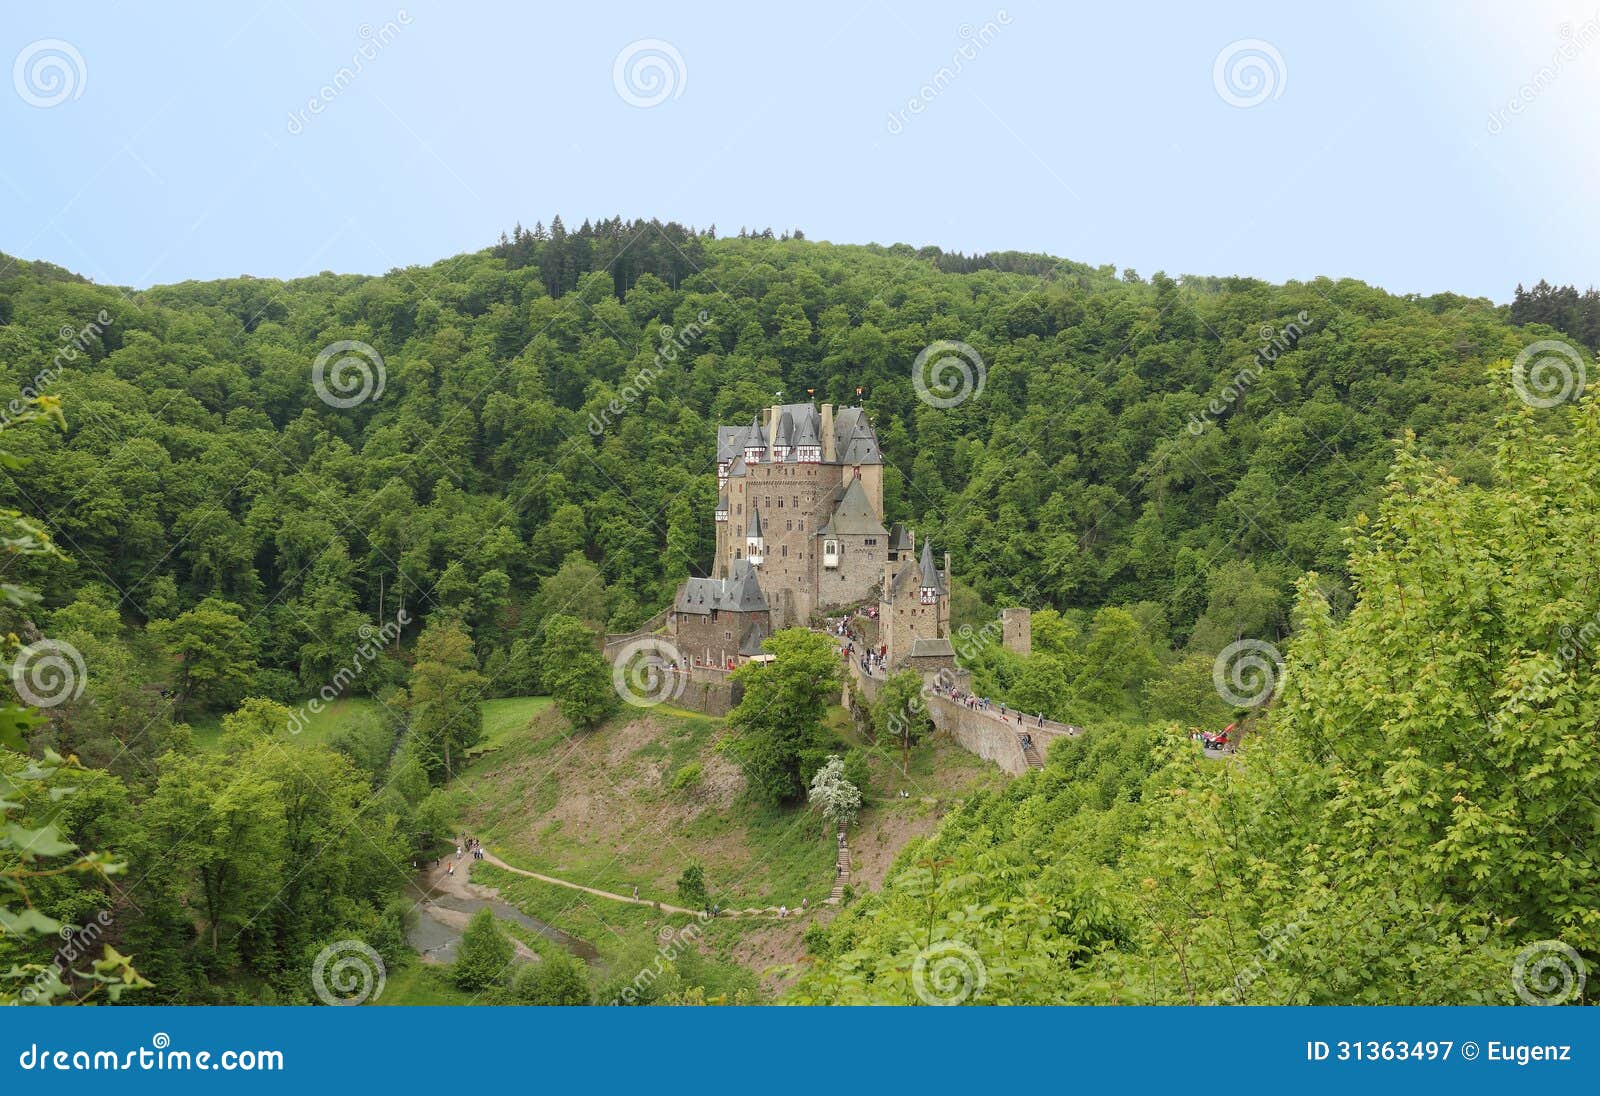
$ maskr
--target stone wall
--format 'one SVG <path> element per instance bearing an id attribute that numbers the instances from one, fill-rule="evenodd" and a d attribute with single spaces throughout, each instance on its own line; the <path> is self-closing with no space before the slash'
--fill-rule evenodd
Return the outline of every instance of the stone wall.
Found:
<path id="1" fill-rule="evenodd" d="M 737 704 L 742 695 L 742 687 L 732 681 L 730 673 L 703 667 L 692 667 L 681 693 L 672 703 L 676 705 L 716 717 L 726 716 Z"/>
<path id="2" fill-rule="evenodd" d="M 1023 775 L 1028 769 L 1017 734 L 1019 727 L 1002 723 L 994 714 L 970 709 L 945 697 L 924 692 L 924 700 L 935 729 L 948 735 L 962 748 L 998 765 L 1001 769 L 1014 775 Z M 1025 726 L 1019 729 L 1029 734 L 1041 756 L 1047 756 L 1050 745 L 1061 739 L 1074 736 L 1072 731 L 1045 727 Z"/>

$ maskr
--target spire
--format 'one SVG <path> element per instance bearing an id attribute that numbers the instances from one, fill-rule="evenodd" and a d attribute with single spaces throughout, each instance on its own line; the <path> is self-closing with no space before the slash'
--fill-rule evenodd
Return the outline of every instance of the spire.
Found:
<path id="1" fill-rule="evenodd" d="M 752 502 L 751 511 L 751 518 L 747 532 L 747 537 L 758 539 L 762 537 L 762 528 L 758 511 L 755 505 Z"/>
<path id="2" fill-rule="evenodd" d="M 938 592 L 942 592 L 942 586 L 938 572 L 935 566 L 931 537 L 924 541 L 920 564 L 921 579 L 920 585 L 924 591 L 931 590 Z"/>

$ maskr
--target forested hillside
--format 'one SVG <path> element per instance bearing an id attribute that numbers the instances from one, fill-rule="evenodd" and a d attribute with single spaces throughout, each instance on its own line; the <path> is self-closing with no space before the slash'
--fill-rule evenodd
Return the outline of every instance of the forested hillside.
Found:
<path id="1" fill-rule="evenodd" d="M 976 797 L 930 841 L 907 848 L 887 885 L 813 943 L 818 962 L 800 985 L 800 1003 L 1446 1004 L 1579 1002 L 1600 946 L 1600 903 L 1593 850 L 1600 824 L 1594 745 L 1600 693 L 1592 652 L 1600 630 L 1600 591 L 1592 548 L 1600 516 L 1600 405 L 1591 400 L 1549 418 L 1519 406 L 1502 424 L 1489 486 L 1464 483 L 1407 444 L 1375 509 L 1356 516 L 1350 565 L 1359 596 L 1348 616 L 1335 613 L 1312 575 L 1302 579 L 1281 699 L 1238 759 L 1209 760 L 1174 727 L 1107 725 L 1053 749 L 1049 767 L 996 795 Z"/>
<path id="2" fill-rule="evenodd" d="M 882 435 L 889 509 L 950 547 L 958 576 L 987 602 L 1068 608 L 1150 600 L 1161 607 L 1173 639 L 1185 639 L 1212 599 L 1219 566 L 1249 559 L 1266 615 L 1246 630 L 1283 626 L 1291 581 L 1313 566 L 1335 581 L 1342 571 L 1341 526 L 1379 483 L 1401 429 L 1414 429 L 1426 451 L 1463 457 L 1460 475 L 1480 475 L 1490 396 L 1486 367 L 1527 341 L 1487 301 L 1399 299 L 1352 281 L 1273 286 L 1245 279 L 1152 278 L 1012 256 L 996 271 L 934 252 L 686 234 L 673 226 L 605 225 L 622 239 L 608 248 L 518 232 L 519 243 L 377 278 L 330 275 L 284 283 L 245 278 L 121 293 L 40 264 L 8 261 L 0 286 L 0 354 L 11 383 L 60 397 L 68 431 L 35 431 L 15 442 L 30 471 L 5 481 L 5 502 L 46 519 L 70 557 L 65 565 L 24 562 L 15 576 L 48 585 L 52 606 L 97 583 L 131 621 L 169 619 L 213 597 L 239 607 L 274 695 L 325 673 L 324 648 L 346 649 L 359 623 L 403 602 L 419 623 L 440 606 L 463 612 L 487 658 L 538 627 L 540 586 L 575 554 L 601 570 L 604 586 L 583 612 L 621 629 L 661 608 L 676 580 L 706 563 L 711 544 L 711 428 L 785 392 L 844 400 L 860 388 Z M 983 391 L 945 411 L 917 401 L 909 373 L 914 357 L 939 338 L 969 343 L 984 361 Z M 342 339 L 366 342 L 382 357 L 382 389 L 348 408 L 324 403 L 310 378 L 319 351 Z M 628 285 L 611 271 L 633 256 Z"/>
<path id="3" fill-rule="evenodd" d="M 20 698 L 47 711 L 26 728 L 26 749 L 80 758 L 67 808 L 20 753 L 1 754 L 11 821 L 126 858 L 127 878 L 53 876 L 32 894 L 43 915 L 76 924 L 115 904 L 118 943 L 137 952 L 148 1000 L 303 1000 L 308 956 L 343 935 L 402 952 L 404 910 L 389 905 L 412 859 L 453 824 L 439 790 L 483 736 L 480 700 L 552 692 L 545 623 L 610 702 L 590 632 L 633 628 L 666 606 L 679 578 L 705 570 L 713 547 L 714 427 L 784 397 L 865 403 L 882 440 L 886 509 L 953 556 L 955 623 L 976 626 L 1007 605 L 1035 608 L 1033 658 L 987 649 L 971 657 L 979 691 L 1058 718 L 1095 724 L 1096 736 L 1011 792 L 974 803 L 938 838 L 923 892 L 913 862 L 887 895 L 837 932 L 809 994 L 845 1000 L 874 980 L 854 941 L 872 941 L 873 963 L 903 954 L 908 901 L 959 891 L 938 864 L 988 877 L 992 844 L 1013 881 L 1045 873 L 1034 891 L 976 896 L 1018 916 L 1058 918 L 1047 951 L 1089 978 L 1017 982 L 1018 998 L 1167 998 L 1194 979 L 1148 943 L 1167 924 L 1127 891 L 1134 838 L 1200 824 L 1150 807 L 1257 794 L 1169 746 L 1149 720 L 1213 725 L 1236 714 L 1212 686 L 1216 652 L 1242 637 L 1274 644 L 1289 633 L 1297 583 L 1302 626 L 1343 654 L 1323 657 L 1297 639 L 1305 683 L 1284 702 L 1292 728 L 1246 781 L 1295 781 L 1296 820 L 1231 822 L 1161 866 L 1172 873 L 1218 847 L 1280 851 L 1227 876 L 1263 904 L 1293 877 L 1345 878 L 1299 846 L 1353 825 L 1376 851 L 1384 807 L 1324 794 L 1375 795 L 1374 773 L 1325 770 L 1301 737 L 1373 735 L 1374 705 L 1417 646 L 1362 664 L 1385 630 L 1364 620 L 1351 581 L 1380 566 L 1385 548 L 1348 533 L 1362 513 L 1412 521 L 1404 499 L 1437 483 L 1425 460 L 1449 469 L 1452 512 L 1487 546 L 1525 513 L 1505 485 L 1536 482 L 1504 452 L 1508 357 L 1556 332 L 1480 299 L 1396 297 L 1351 280 L 1272 285 L 1244 278 L 1142 276 L 1026 254 L 960 255 L 618 221 L 513 231 L 492 249 L 377 277 L 326 274 L 289 282 L 244 278 L 134 290 L 95 285 L 57 267 L 0 256 L 0 364 L 17 396 L 5 409 L 0 502 L 8 526 L 1 629 Z M 1416 899 L 1449 909 L 1448 942 L 1514 917 L 1543 931 L 1593 923 L 1589 909 L 1533 911 L 1526 878 L 1488 915 L 1455 879 Z M 1505 820 L 1437 816 L 1474 787 L 1417 787 L 1419 850 Z M 919 395 L 912 364 L 933 344 L 958 344 L 967 383 L 953 398 Z M 1420 774 L 1457 757 L 1407 754 L 1442 724 L 1424 720 L 1386 734 Z M 1532 633 L 1459 654 L 1475 670 L 1541 647 Z M 331 730 L 309 702 L 376 697 L 363 719 Z M 1454 705 L 1489 703 L 1512 679 L 1487 670 Z M 1519 627 L 1565 622 L 1528 590 Z M 1370 673 L 1371 695 L 1338 692 L 1343 671 Z M 0 939 L 0 967 L 46 956 Z M 1396 487 L 1383 487 L 1401 436 L 1409 436 Z M 1568 764 L 1557 734 L 1538 764 Z M 1496 850 L 1468 845 L 1455 874 Z M 22 664 L 21 651 L 51 655 L 40 673 Z M 292 758 L 276 742 L 305 732 Z"/>

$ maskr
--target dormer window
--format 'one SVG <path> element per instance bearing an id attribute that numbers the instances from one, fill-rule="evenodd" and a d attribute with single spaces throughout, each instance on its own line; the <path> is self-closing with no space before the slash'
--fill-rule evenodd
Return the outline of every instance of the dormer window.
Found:
<path id="1" fill-rule="evenodd" d="M 820 446 L 798 446 L 797 451 L 796 458 L 799 463 L 820 463 L 821 459 L 821 450 Z"/>
<path id="2" fill-rule="evenodd" d="M 836 539 L 825 539 L 823 549 L 823 563 L 826 568 L 837 568 L 840 563 L 840 542 Z"/>
<path id="3" fill-rule="evenodd" d="M 938 589 L 934 587 L 924 586 L 919 588 L 919 600 L 921 604 L 928 605 L 935 604 L 938 599 Z"/>

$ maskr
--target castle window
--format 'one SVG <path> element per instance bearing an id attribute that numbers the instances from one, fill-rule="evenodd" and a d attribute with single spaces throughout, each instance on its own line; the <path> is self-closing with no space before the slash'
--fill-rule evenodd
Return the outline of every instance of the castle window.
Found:
<path id="1" fill-rule="evenodd" d="M 874 547 L 877 545 L 877 541 L 875 537 L 866 537 L 863 542 L 865 547 Z"/>
<path id="2" fill-rule="evenodd" d="M 782 545 L 780 549 L 780 553 L 782 558 L 787 558 L 788 552 L 788 545 Z"/>
<path id="3" fill-rule="evenodd" d="M 736 559 L 742 558 L 742 550 L 736 547 L 734 550 L 734 554 Z"/>
<path id="4" fill-rule="evenodd" d="M 731 631 L 724 631 L 724 637 L 725 641 L 731 640 L 732 636 Z"/>
<path id="5" fill-rule="evenodd" d="M 793 523 L 792 519 L 790 520 L 786 520 L 786 531 L 793 531 Z"/>

